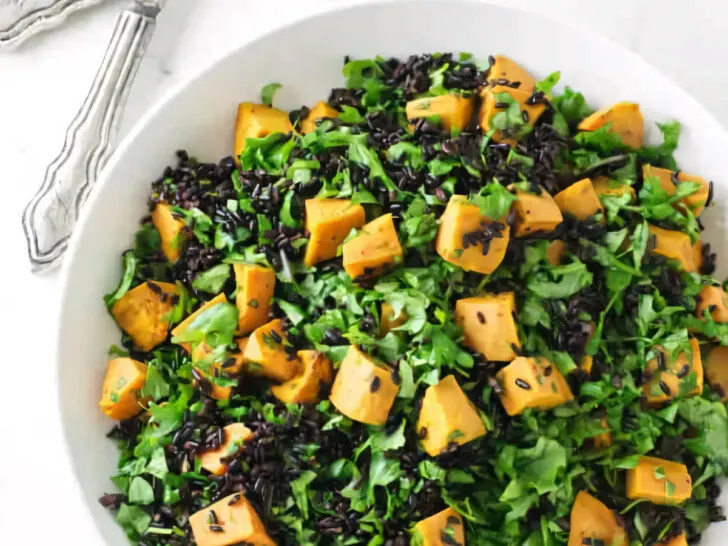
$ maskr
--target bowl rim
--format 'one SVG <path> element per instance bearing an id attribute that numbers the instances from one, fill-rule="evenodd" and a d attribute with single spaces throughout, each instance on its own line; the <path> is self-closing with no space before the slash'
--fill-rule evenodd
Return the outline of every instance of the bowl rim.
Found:
<path id="1" fill-rule="evenodd" d="M 557 24 L 588 40 L 599 42 L 608 47 L 619 51 L 622 56 L 662 84 L 671 86 L 685 103 L 689 103 L 696 113 L 700 115 L 702 124 L 708 124 L 728 142 L 728 129 L 718 122 L 712 112 L 677 82 L 646 60 L 634 50 L 608 37 L 580 26 L 577 20 L 562 21 L 549 14 L 541 13 L 523 6 L 512 6 L 502 0 L 349 0 L 343 5 L 326 4 L 315 6 L 309 11 L 293 19 L 271 27 L 251 40 L 245 41 L 221 55 L 217 56 L 200 68 L 172 86 L 144 111 L 120 142 L 103 168 L 83 207 L 67 249 L 59 276 L 60 295 L 56 318 L 54 347 L 55 393 L 62 438 L 62 447 L 72 473 L 76 489 L 80 494 L 87 514 L 92 509 L 83 490 L 80 477 L 81 470 L 73 456 L 73 450 L 69 440 L 69 424 L 60 390 L 63 365 L 60 332 L 63 323 L 62 318 L 67 314 L 71 268 L 78 252 L 80 238 L 76 234 L 85 230 L 90 217 L 89 211 L 95 206 L 101 189 L 108 183 L 111 175 L 125 156 L 130 146 L 167 105 L 181 95 L 196 82 L 205 78 L 221 64 L 240 53 L 241 51 L 288 29 L 322 17 L 370 8 L 385 8 L 390 5 L 409 4 L 420 6 L 425 2 L 446 6 L 451 10 L 463 6 L 480 6 L 522 13 L 526 16 Z M 97 519 L 91 517 L 97 536 L 105 541 Z"/>

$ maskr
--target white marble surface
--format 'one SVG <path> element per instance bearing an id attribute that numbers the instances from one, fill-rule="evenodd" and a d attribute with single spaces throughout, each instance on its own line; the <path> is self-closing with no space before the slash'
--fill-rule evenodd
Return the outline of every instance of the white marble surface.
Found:
<path id="1" fill-rule="evenodd" d="M 66 126 L 82 100 L 105 49 L 115 16 L 124 4 L 123 0 L 107 0 L 106 4 L 71 19 L 62 29 L 33 39 L 16 52 L 0 53 L 0 181 L 6 189 L 0 227 L 5 239 L 0 271 L 3 291 L 0 310 L 0 332 L 4 332 L 0 414 L 0 545 L 57 544 L 72 540 L 74 544 L 93 545 L 101 543 L 85 511 L 67 466 L 57 417 L 53 352 L 58 287 L 56 276 L 38 279 L 28 273 L 20 222 L 21 209 L 34 192 L 46 166 L 59 149 Z M 728 72 L 724 68 L 728 53 L 728 7 L 723 0 L 601 0 L 496 0 L 500 2 L 574 22 L 632 48 L 699 99 L 728 128 Z M 351 0 L 312 0 L 287 2 L 280 0 L 172 0 L 160 19 L 159 27 L 132 92 L 122 129 L 124 133 L 164 93 L 234 48 L 274 27 L 308 13 L 347 3 Z M 629 82 L 624 82 L 625 96 L 629 97 Z M 80 298 L 97 296 L 78 293 Z"/>

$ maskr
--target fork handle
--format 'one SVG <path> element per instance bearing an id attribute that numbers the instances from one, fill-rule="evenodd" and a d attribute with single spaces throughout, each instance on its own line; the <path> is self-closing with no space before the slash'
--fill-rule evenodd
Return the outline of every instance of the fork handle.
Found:
<path id="1" fill-rule="evenodd" d="M 49 272 L 59 265 L 84 202 L 97 180 L 99 173 L 115 144 L 120 120 L 130 88 L 155 28 L 156 14 L 136 5 L 119 14 L 110 43 L 86 99 L 67 130 L 63 147 L 60 153 L 47 169 L 41 187 L 24 210 L 22 219 L 32 271 L 36 273 Z"/>

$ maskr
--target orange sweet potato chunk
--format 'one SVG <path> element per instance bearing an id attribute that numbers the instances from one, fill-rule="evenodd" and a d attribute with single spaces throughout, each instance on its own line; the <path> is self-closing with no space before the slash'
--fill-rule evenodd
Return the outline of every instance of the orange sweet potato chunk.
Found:
<path id="1" fill-rule="evenodd" d="M 335 258 L 339 247 L 354 228 L 361 228 L 366 222 L 364 207 L 359 204 L 352 205 L 351 200 L 337 199 L 307 199 L 305 203 L 306 213 L 306 229 L 310 234 L 303 262 L 310 267 L 322 261 Z"/>
<path id="2" fill-rule="evenodd" d="M 406 105 L 406 116 L 409 121 L 421 118 L 438 117 L 442 128 L 446 131 L 450 131 L 453 129 L 461 130 L 465 128 L 469 122 L 473 114 L 474 108 L 474 97 L 465 97 L 455 94 L 448 94 L 438 96 L 421 98 L 408 101 Z"/>
<path id="3" fill-rule="evenodd" d="M 130 358 L 116 358 L 109 360 L 104 381 L 101 400 L 99 404 L 103 413 L 111 418 L 119 421 L 129 419 L 140 413 L 143 409 L 139 399 L 139 392 L 146 382 L 147 365 Z"/>
<path id="4" fill-rule="evenodd" d="M 699 344 L 695 338 L 690 338 L 690 352 L 686 351 L 681 352 L 674 358 L 660 346 L 654 348 L 658 351 L 658 356 L 649 360 L 645 368 L 648 379 L 643 386 L 643 392 L 646 399 L 650 404 L 660 404 L 671 400 L 680 394 L 690 396 L 700 395 L 703 391 L 704 375 Z M 685 392 L 685 382 L 696 385 L 689 392 Z"/>
<path id="5" fill-rule="evenodd" d="M 298 374 L 301 367 L 301 363 L 295 354 L 291 355 L 288 351 L 290 346 L 287 335 L 284 329 L 282 320 L 276 319 L 256 329 L 250 336 L 243 355 L 248 364 L 248 372 L 254 375 L 260 375 L 281 382 L 286 381 Z"/>
<path id="6" fill-rule="evenodd" d="M 643 143 L 644 121 L 639 105 L 635 103 L 627 102 L 620 102 L 609 108 L 597 111 L 580 122 L 578 129 L 584 131 L 594 131 L 609 123 L 610 127 L 609 132 L 618 136 L 626 146 L 633 148 L 641 148 Z"/>
<path id="7" fill-rule="evenodd" d="M 580 220 L 584 220 L 604 210 L 602 205 L 590 179 L 586 178 L 577 182 L 566 188 L 557 194 L 554 199 L 563 214 L 572 216 Z"/>
<path id="8" fill-rule="evenodd" d="M 175 263 L 179 258 L 186 239 L 190 236 L 186 228 L 186 224 L 180 219 L 175 216 L 170 206 L 159 202 L 156 206 L 152 214 L 152 222 L 160 234 L 161 246 L 164 254 L 170 262 Z"/>
<path id="9" fill-rule="evenodd" d="M 465 546 L 465 531 L 462 516 L 456 512 L 453 508 L 448 508 L 442 511 L 420 521 L 415 526 L 415 532 L 421 540 L 421 546 L 452 546 L 456 544 L 461 546 Z"/>
<path id="10" fill-rule="evenodd" d="M 529 92 L 532 91 L 536 83 L 535 77 L 517 62 L 503 55 L 496 55 L 492 58 L 495 62 L 489 67 L 487 75 L 487 81 L 490 86 L 496 86 L 498 80 L 507 80 L 509 85 L 513 85 L 517 82 L 521 82 L 517 89 Z"/>
<path id="11" fill-rule="evenodd" d="M 677 262 L 679 266 L 683 271 L 691 273 L 698 270 L 693 258 L 694 254 L 690 237 L 685 233 L 678 231 L 665 229 L 649 224 L 648 229 L 654 241 L 652 249 L 654 253 L 659 254 Z"/>
<path id="12" fill-rule="evenodd" d="M 242 543 L 252 546 L 277 546 L 267 533 L 264 525 L 254 508 L 242 493 L 234 493 L 198 511 L 190 516 L 189 521 L 197 546 L 229 546 Z M 211 513 L 214 514 L 214 519 L 217 523 L 213 526 Z"/>
<path id="13" fill-rule="evenodd" d="M 237 287 L 236 304 L 239 314 L 238 333 L 245 336 L 268 321 L 271 300 L 273 296 L 275 287 L 275 273 L 272 268 L 251 264 L 234 264 L 233 268 Z"/>
<path id="14" fill-rule="evenodd" d="M 386 302 L 381 303 L 380 324 L 380 335 L 384 336 L 391 331 L 406 323 L 408 319 L 408 317 L 405 311 L 401 310 L 400 314 L 395 316 L 393 306 Z"/>
<path id="15" fill-rule="evenodd" d="M 377 276 L 391 269 L 397 264 L 401 262 L 403 252 L 391 214 L 388 213 L 379 217 L 362 227 L 358 234 L 343 245 L 343 266 L 352 279 L 365 279 Z"/>
<path id="16" fill-rule="evenodd" d="M 581 546 L 591 543 L 591 540 L 600 541 L 609 546 L 628 546 L 628 539 L 623 523 L 617 519 L 616 514 L 601 502 L 586 491 L 579 491 L 572 509 L 570 520 L 570 532 L 568 546 Z"/>
<path id="17" fill-rule="evenodd" d="M 469 203 L 464 195 L 453 195 L 450 199 L 446 208 L 441 218 L 436 241 L 436 250 L 443 259 L 458 266 L 467 271 L 473 271 L 484 274 L 493 273 L 504 259 L 510 237 L 510 228 L 505 221 L 492 219 L 482 214 L 478 206 Z M 491 239 L 487 253 L 483 254 L 482 243 L 470 244 L 465 248 L 463 240 L 466 235 L 483 231 L 486 226 L 492 232 L 493 224 L 497 224 L 499 237 L 495 236 Z"/>
<path id="18" fill-rule="evenodd" d="M 548 233 L 554 231 L 558 225 L 563 222 L 563 216 L 561 211 L 551 195 L 545 190 L 539 187 L 536 192 L 516 190 L 515 195 L 519 198 L 513 205 L 516 214 L 515 225 L 515 237 L 523 237 L 539 233 Z"/>
<path id="19" fill-rule="evenodd" d="M 705 361 L 705 373 L 711 386 L 714 391 L 718 392 L 724 402 L 728 401 L 728 347 L 717 345 L 706 350 Z"/>
<path id="20" fill-rule="evenodd" d="M 636 466 L 626 471 L 626 494 L 629 499 L 645 499 L 655 504 L 668 505 L 676 505 L 691 497 L 692 491 L 692 480 L 687 468 L 684 464 L 654 457 L 642 456 Z"/>
<path id="21" fill-rule="evenodd" d="M 233 456 L 243 447 L 244 442 L 248 441 L 253 435 L 252 431 L 244 425 L 240 423 L 234 423 L 224 427 L 224 441 L 219 448 L 205 451 L 198 455 L 202 468 L 206 470 L 213 475 L 220 476 L 224 475 L 227 469 L 227 464 L 223 459 Z"/>
<path id="22" fill-rule="evenodd" d="M 493 294 L 485 294 L 478 297 L 464 298 L 457 301 L 455 309 L 456 322 L 463 331 L 465 345 L 482 354 L 489 360 L 500 361 L 511 361 L 517 356 L 513 348 L 520 349 L 521 345 L 514 317 L 515 309 L 515 297 L 513 292 Z"/>
<path id="23" fill-rule="evenodd" d="M 643 167 L 643 178 L 647 184 L 651 177 L 656 177 L 659 182 L 660 187 L 671 196 L 674 194 L 677 188 L 675 183 L 689 182 L 698 184 L 698 189 L 693 193 L 681 199 L 675 204 L 687 207 L 695 216 L 699 216 L 705 208 L 710 196 L 710 183 L 702 177 L 688 174 L 682 172 L 676 173 L 670 170 L 646 164 Z"/>
<path id="24" fill-rule="evenodd" d="M 262 138 L 273 133 L 289 133 L 293 131 L 293 127 L 286 112 L 262 104 L 246 103 L 241 103 L 238 108 L 238 113 L 235 132 L 234 157 L 237 159 L 244 150 L 247 138 Z"/>
<path id="25" fill-rule="evenodd" d="M 221 293 L 209 300 L 189 315 L 172 330 L 172 336 L 175 337 L 180 336 L 187 332 L 190 326 L 202 313 L 219 304 L 228 302 L 225 293 Z M 183 347 L 187 352 L 191 352 L 192 348 L 192 344 L 188 342 L 182 342 L 178 344 Z"/>
<path id="26" fill-rule="evenodd" d="M 174 284 L 152 281 L 148 281 L 129 291 L 114 304 L 111 312 L 119 326 L 131 337 L 135 345 L 142 351 L 150 351 L 166 339 L 170 324 L 169 316 L 174 306 L 173 297 L 178 294 L 178 288 Z"/>
<path id="27" fill-rule="evenodd" d="M 545 110 L 546 106 L 542 103 L 528 104 L 528 100 L 532 95 L 531 91 L 496 85 L 497 86 L 484 88 L 481 94 L 482 100 L 479 116 L 479 123 L 483 133 L 488 133 L 493 126 L 493 120 L 499 112 L 504 112 L 511 100 L 517 102 L 522 113 L 523 119 L 527 119 L 526 125 L 532 127 Z M 506 131 L 499 129 L 494 132 L 492 137 L 493 141 L 506 143 L 516 145 L 517 135 L 509 134 L 510 130 Z M 509 97 L 510 100 L 502 100 Z"/>
<path id="28" fill-rule="evenodd" d="M 350 346 L 346 355 L 334 380 L 330 396 L 330 401 L 338 411 L 353 420 L 372 425 L 384 425 L 399 390 L 398 386 L 394 381 L 391 368 L 362 352 L 355 346 Z"/>
<path id="29" fill-rule="evenodd" d="M 485 435 L 486 429 L 475 407 L 461 388 L 453 375 L 449 375 L 441 380 L 438 384 L 428 387 L 422 400 L 422 404 L 417 425 L 417 430 L 422 446 L 429 455 L 436 456 L 449 447 L 452 442 L 462 445 Z"/>
<path id="30" fill-rule="evenodd" d="M 317 127 L 316 121 L 329 118 L 333 119 L 338 117 L 339 113 L 338 111 L 323 101 L 318 101 L 310 110 L 308 115 L 302 120 L 300 128 L 302 134 L 307 134 L 315 131 Z"/>
<path id="31" fill-rule="evenodd" d="M 331 383 L 333 370 L 331 361 L 321 352 L 314 350 L 303 350 L 296 353 L 301 364 L 301 371 L 295 376 L 282 384 L 271 387 L 272 394 L 282 402 L 288 404 L 314 404 L 320 401 L 320 393 L 326 392 Z"/>
<path id="32" fill-rule="evenodd" d="M 502 389 L 500 396 L 501 401 L 507 413 L 511 416 L 521 414 L 526 408 L 536 408 L 543 411 L 551 409 L 573 399 L 573 395 L 566 381 L 557 368 L 549 361 L 542 357 L 517 357 L 512 362 L 497 373 L 496 378 Z"/>

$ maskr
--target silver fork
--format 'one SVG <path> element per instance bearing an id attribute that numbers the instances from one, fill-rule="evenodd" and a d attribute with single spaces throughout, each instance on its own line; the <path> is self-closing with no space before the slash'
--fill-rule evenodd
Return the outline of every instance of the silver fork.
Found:
<path id="1" fill-rule="evenodd" d="M 47 168 L 41 187 L 24 210 L 22 220 L 32 271 L 36 273 L 48 272 L 59 266 L 83 204 L 94 185 L 115 144 L 119 124 L 130 88 L 153 33 L 157 17 L 167 0 L 135 0 L 133 4 L 118 17 L 111 41 L 84 103 L 67 130 L 64 145 L 59 155 Z"/>

